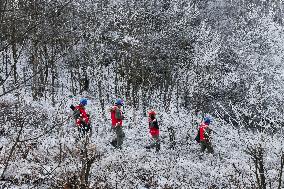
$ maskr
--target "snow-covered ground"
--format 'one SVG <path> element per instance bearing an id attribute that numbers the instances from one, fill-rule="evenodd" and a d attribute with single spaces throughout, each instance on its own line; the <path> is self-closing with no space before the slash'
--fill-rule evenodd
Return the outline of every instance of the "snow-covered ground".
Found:
<path id="1" fill-rule="evenodd" d="M 90 188 L 225 188 L 256 188 L 255 168 L 251 156 L 246 153 L 247 147 L 261 145 L 264 149 L 264 160 L 266 181 L 273 189 L 278 187 L 277 179 L 279 175 L 281 150 L 283 150 L 283 136 L 281 132 L 270 135 L 236 128 L 213 117 L 213 122 L 211 126 L 215 132 L 213 136 L 214 154 L 200 154 L 200 146 L 193 140 L 196 133 L 196 123 L 200 122 L 200 119 L 187 111 L 183 110 L 178 113 L 169 115 L 164 112 L 158 112 L 158 118 L 160 122 L 161 148 L 159 152 L 144 149 L 150 141 L 147 118 L 142 116 L 142 112 L 136 112 L 136 120 L 133 120 L 132 109 L 126 105 L 124 110 L 127 118 L 124 124 L 124 131 L 126 135 L 122 150 L 114 149 L 109 143 L 113 136 L 110 130 L 110 120 L 104 120 L 102 113 L 109 118 L 108 111 L 101 112 L 99 104 L 94 100 L 90 99 L 87 108 L 92 118 L 93 131 L 88 146 L 94 148 L 96 152 L 89 152 L 98 155 L 91 167 L 91 173 L 89 178 Z M 80 152 L 83 148 L 84 139 L 78 138 L 78 132 L 74 126 L 72 118 L 72 113 L 68 106 L 77 103 L 80 97 L 65 98 L 64 102 L 53 108 L 48 102 L 42 103 L 31 102 L 28 98 L 22 99 L 22 105 L 27 105 L 39 115 L 47 115 L 47 120 L 39 129 L 26 123 L 23 133 L 20 137 L 20 141 L 47 133 L 36 139 L 18 143 L 4 175 L 7 180 L 1 182 L 3 188 L 30 188 L 52 188 L 62 186 L 64 182 L 76 175 L 80 175 L 82 158 Z M 2 149 L 0 155 L 0 173 L 2 173 L 8 157 L 15 142 L 19 129 L 9 121 L 9 115 L 0 115 L 6 117 L 6 122 L 1 124 L 4 129 L 9 131 L 2 135 L 0 139 Z M 175 148 L 171 148 L 168 130 L 170 126 L 174 128 L 176 135 L 176 143 Z M 12 103 L 13 96 L 2 98 L 1 102 Z M 56 125 L 52 130 L 48 131 L 54 124 Z M 55 124 L 61 121 L 62 125 Z M 15 113 L 16 109 L 11 111 Z"/>

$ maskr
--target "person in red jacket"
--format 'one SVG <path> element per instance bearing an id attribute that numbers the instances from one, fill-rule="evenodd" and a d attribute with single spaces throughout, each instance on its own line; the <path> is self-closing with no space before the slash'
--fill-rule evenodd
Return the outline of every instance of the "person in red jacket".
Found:
<path id="1" fill-rule="evenodd" d="M 160 150 L 160 145 L 159 132 L 159 128 L 158 123 L 156 117 L 156 113 L 155 111 L 151 111 L 148 113 L 149 117 L 148 119 L 149 125 L 149 130 L 151 137 L 152 135 L 153 143 L 148 146 L 145 147 L 148 149 L 153 148 L 155 147 L 157 152 L 158 151 Z"/>
<path id="2" fill-rule="evenodd" d="M 121 109 L 124 103 L 122 99 L 117 99 L 114 106 L 110 108 L 111 116 L 112 125 L 112 129 L 116 136 L 117 137 L 113 139 L 111 143 L 114 147 L 118 148 L 122 148 L 121 147 L 123 143 L 123 140 L 125 136 L 125 135 L 122 128 L 123 122 L 121 121 L 125 118 L 124 117 L 123 113 Z"/>
<path id="3" fill-rule="evenodd" d="M 212 130 L 209 126 L 209 125 L 211 121 L 209 117 L 207 117 L 203 120 L 205 121 L 199 126 L 199 133 L 201 149 L 202 154 L 207 148 L 208 153 L 212 153 L 214 152 L 211 141 L 211 134 Z"/>
<path id="4" fill-rule="evenodd" d="M 86 111 L 85 108 L 85 107 L 87 104 L 87 99 L 84 98 L 80 100 L 80 104 L 72 109 L 74 110 L 73 114 L 75 119 L 76 124 L 78 127 L 79 132 L 84 134 L 88 132 L 90 129 L 90 123 L 89 116 Z"/>

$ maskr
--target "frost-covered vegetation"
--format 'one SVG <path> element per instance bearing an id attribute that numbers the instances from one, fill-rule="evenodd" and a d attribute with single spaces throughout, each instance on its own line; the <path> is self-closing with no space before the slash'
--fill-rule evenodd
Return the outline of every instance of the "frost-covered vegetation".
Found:
<path id="1" fill-rule="evenodd" d="M 207 0 L 203 1 L 189 0 L 120 0 L 75 1 L 65 0 L 17 0 L 0 1 L 0 170 L 0 188 L 166 188 L 284 188 L 283 117 L 284 67 L 283 2 L 277 1 Z M 125 100 L 123 109 L 125 113 L 124 129 L 126 136 L 122 150 L 115 149 L 109 144 L 113 137 L 110 128 L 110 116 L 107 110 L 117 97 Z M 80 137 L 74 122 L 70 105 L 77 104 L 82 96 L 88 99 L 87 111 L 91 114 L 92 133 L 85 137 Z M 212 118 L 214 154 L 200 154 L 200 147 L 194 140 L 198 126 L 205 115 Z M 153 150 L 146 150 L 145 146 L 150 142 L 147 113 L 151 109 L 155 109 L 158 113 L 161 137 L 161 150 L 157 153 Z"/>

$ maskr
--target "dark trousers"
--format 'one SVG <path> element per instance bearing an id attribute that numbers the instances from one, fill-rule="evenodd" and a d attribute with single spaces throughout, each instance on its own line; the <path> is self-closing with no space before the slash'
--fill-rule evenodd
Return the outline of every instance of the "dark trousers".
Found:
<path id="1" fill-rule="evenodd" d="M 214 151 L 212 145 L 213 144 L 209 141 L 200 141 L 201 149 L 202 154 L 207 148 L 208 153 L 213 153 Z"/>
<path id="2" fill-rule="evenodd" d="M 90 130 L 91 132 L 91 125 L 89 124 L 81 124 L 78 128 L 79 133 L 84 135 L 88 133 Z"/>
<path id="3" fill-rule="evenodd" d="M 159 135 L 154 135 L 153 137 L 152 135 L 152 140 L 153 140 L 151 144 L 145 148 L 148 148 L 146 149 L 156 148 L 156 151 L 159 151 L 160 149 L 160 142 Z"/>
<path id="4" fill-rule="evenodd" d="M 111 144 L 112 143 L 115 147 L 121 148 L 122 144 L 123 144 L 123 140 L 125 136 L 124 132 L 123 131 L 122 126 L 115 126 L 117 127 L 112 127 L 113 133 L 115 134 L 116 138 L 112 140 Z"/>

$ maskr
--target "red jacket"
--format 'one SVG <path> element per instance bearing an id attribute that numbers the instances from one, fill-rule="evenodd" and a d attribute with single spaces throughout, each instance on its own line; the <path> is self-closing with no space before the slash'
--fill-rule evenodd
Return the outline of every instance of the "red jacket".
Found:
<path id="1" fill-rule="evenodd" d="M 117 106 L 113 106 L 110 111 L 111 111 L 111 117 L 112 123 L 112 127 L 118 126 L 122 126 L 122 122 L 123 116 L 122 112 Z"/>
<path id="2" fill-rule="evenodd" d="M 156 119 L 153 119 L 149 118 L 148 122 L 149 120 L 149 127 L 151 136 L 155 136 L 159 135 L 159 129 L 158 124 Z"/>
<path id="3" fill-rule="evenodd" d="M 209 132 L 209 125 L 208 125 L 204 123 L 202 123 L 199 128 L 200 134 L 200 141 L 204 141 L 207 140 L 204 135 L 205 132 Z"/>
<path id="4" fill-rule="evenodd" d="M 80 114 L 80 118 L 83 119 L 86 124 L 89 124 L 89 118 L 84 107 L 79 105 L 74 108 L 77 110 L 79 110 Z M 79 119 L 76 119 L 76 123 L 79 127 L 82 123 L 83 122 Z"/>

